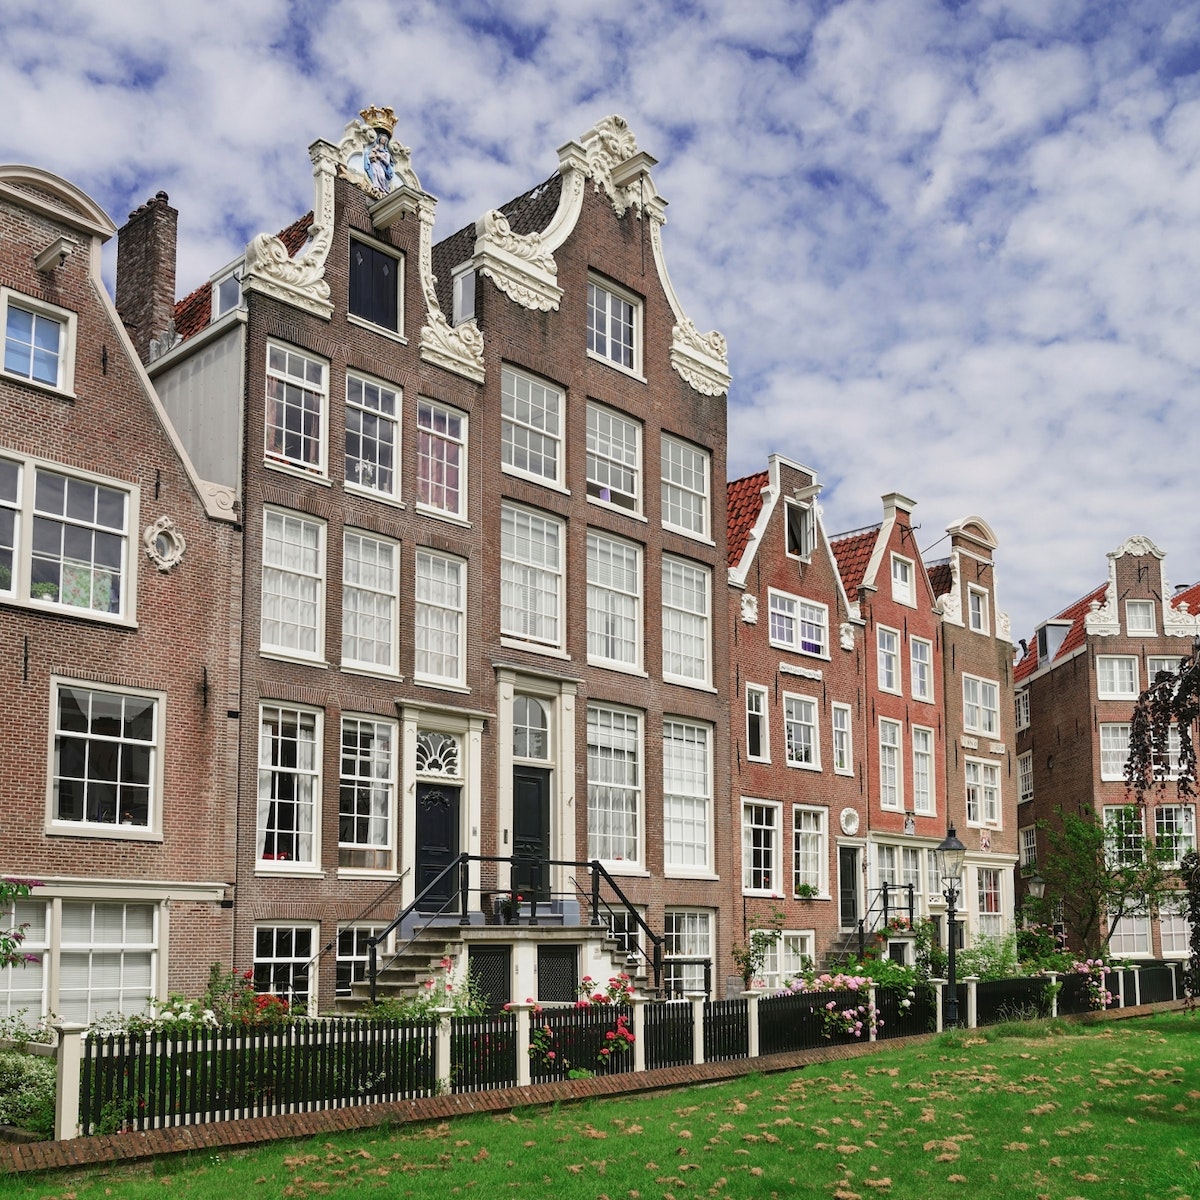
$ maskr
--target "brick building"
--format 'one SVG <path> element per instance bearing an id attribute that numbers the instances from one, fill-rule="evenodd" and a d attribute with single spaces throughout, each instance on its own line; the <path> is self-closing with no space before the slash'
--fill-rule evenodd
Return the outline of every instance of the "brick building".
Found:
<path id="1" fill-rule="evenodd" d="M 651 951 L 638 919 L 665 938 L 668 983 L 692 986 L 728 947 L 716 918 L 729 877 L 726 649 L 725 589 L 712 586 L 724 542 L 725 392 L 729 386 L 723 338 L 697 333 L 670 287 L 662 255 L 664 209 L 643 154 L 620 118 L 609 118 L 562 148 L 552 177 L 438 245 L 431 241 L 435 200 L 423 190 L 386 109 L 351 123 L 338 143 L 314 142 L 315 211 L 274 238 L 264 235 L 167 313 L 155 308 L 137 323 L 157 390 L 205 474 L 235 491 L 245 532 L 235 587 L 241 606 L 240 830 L 233 962 L 254 968 L 259 983 L 324 1008 L 362 972 L 366 939 L 423 895 L 414 924 L 457 920 L 459 881 L 440 873 L 462 853 L 472 854 L 466 890 L 469 925 L 453 939 L 487 973 L 493 994 L 573 995 L 576 976 L 611 965 L 610 949 Z M 126 227 L 130 267 L 174 261 L 168 222 Z M 600 859 L 627 901 L 608 901 L 593 929 L 585 861 Z M 507 930 L 489 923 L 515 892 L 527 920 L 533 895 L 542 901 L 541 925 Z"/>
<path id="2" fill-rule="evenodd" d="M 1022 642 L 1023 654 L 1014 668 L 1020 862 L 1023 875 L 1035 873 L 1039 850 L 1046 852 L 1045 834 L 1037 830 L 1037 821 L 1054 821 L 1057 809 L 1075 813 L 1087 806 L 1107 823 L 1115 822 L 1112 853 L 1120 855 L 1122 834 L 1173 844 L 1179 856 L 1195 845 L 1195 805 L 1181 800 L 1171 787 L 1150 797 L 1138 816 L 1143 827 L 1123 829 L 1125 806 L 1130 803 L 1124 780 L 1133 703 L 1159 671 L 1175 671 L 1200 631 L 1200 583 L 1174 591 L 1166 578 L 1163 551 L 1147 538 L 1136 535 L 1108 554 L 1108 580 L 1037 627 L 1032 643 Z M 1135 958 L 1186 958 L 1188 934 L 1185 915 L 1177 911 L 1126 918 L 1120 922 L 1109 944 L 1114 955 Z"/>
<path id="3" fill-rule="evenodd" d="M 113 1010 L 135 1012 L 172 990 L 200 992 L 211 960 L 229 955 L 235 826 L 231 753 L 236 676 L 232 673 L 230 569 L 238 542 L 229 489 L 204 481 L 184 454 L 100 278 L 100 248 L 116 231 L 108 216 L 83 192 L 55 175 L 29 166 L 0 166 L 0 309 L 6 337 L 0 380 L 0 639 L 7 648 L 0 667 L 5 704 L 0 720 L 0 774 L 6 799 L 0 817 L 0 874 L 38 880 L 39 886 L 0 921 L 27 926 L 24 949 L 39 961 L 0 973 L 0 1014 L 48 1012 L 84 1021 Z"/>

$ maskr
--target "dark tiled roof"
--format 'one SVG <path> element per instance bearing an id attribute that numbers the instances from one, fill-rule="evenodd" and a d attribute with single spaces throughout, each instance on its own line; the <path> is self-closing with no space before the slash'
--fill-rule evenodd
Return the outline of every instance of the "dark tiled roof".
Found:
<path id="1" fill-rule="evenodd" d="M 835 556 L 846 592 L 852 601 L 857 598 L 857 590 L 863 579 L 878 537 L 880 526 L 876 525 L 868 529 L 830 538 L 831 548 Z"/>
<path id="2" fill-rule="evenodd" d="M 951 590 L 953 579 L 952 567 L 949 559 L 937 561 L 926 565 L 928 575 L 934 596 L 939 597 L 947 593 Z"/>
<path id="3" fill-rule="evenodd" d="M 308 233 L 313 223 L 313 211 L 309 212 L 282 230 L 277 235 L 284 244 L 290 256 L 295 256 L 304 246 L 308 239 Z"/>
<path id="4" fill-rule="evenodd" d="M 769 484 L 768 472 L 764 471 L 743 478 L 727 482 L 727 551 L 728 565 L 732 567 L 739 564 L 747 546 L 754 526 L 762 509 L 762 490 Z"/>
<path id="5" fill-rule="evenodd" d="M 1093 601 L 1103 604 L 1108 584 L 1103 584 L 1067 607 L 1050 620 L 1057 621 L 1070 621 L 1071 625 L 1054 658 L 1061 658 L 1083 645 L 1086 637 L 1085 620 Z M 1044 664 L 1038 663 L 1037 640 L 1035 636 L 1029 644 L 1028 652 L 1019 660 L 1014 669 L 1014 683 L 1021 682 Z"/>

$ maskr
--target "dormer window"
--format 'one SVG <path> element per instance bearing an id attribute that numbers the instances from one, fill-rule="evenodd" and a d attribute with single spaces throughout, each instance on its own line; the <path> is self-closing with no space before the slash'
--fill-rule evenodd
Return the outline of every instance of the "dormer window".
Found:
<path id="1" fill-rule="evenodd" d="M 214 322 L 227 313 L 240 307 L 242 302 L 241 281 L 241 269 L 239 268 L 214 281 L 212 289 L 211 318 Z"/>
<path id="2" fill-rule="evenodd" d="M 785 499 L 786 533 L 786 555 L 807 561 L 811 556 L 814 541 L 812 509 L 807 505 Z"/>
<path id="3" fill-rule="evenodd" d="M 348 310 L 351 315 L 380 328 L 396 333 L 400 332 L 402 269 L 402 259 L 394 252 L 353 236 L 350 242 L 350 260 Z"/>
<path id="4" fill-rule="evenodd" d="M 1044 666 L 1053 659 L 1061 647 L 1071 626 L 1069 621 L 1057 622 L 1051 621 L 1038 628 L 1037 635 L 1038 663 L 1039 667 Z"/>
<path id="5" fill-rule="evenodd" d="M 973 586 L 968 586 L 968 608 L 969 626 L 972 631 L 987 634 L 990 628 L 989 607 L 989 598 L 986 590 Z"/>
<path id="6" fill-rule="evenodd" d="M 914 565 L 912 560 L 893 554 L 891 558 L 892 592 L 893 599 L 898 603 L 908 606 L 915 606 Z"/>
<path id="7" fill-rule="evenodd" d="M 475 269 L 466 269 L 453 276 L 453 300 L 452 322 L 455 326 L 475 318 L 476 274 Z"/>
<path id="8" fill-rule="evenodd" d="M 1150 600 L 1126 600 L 1127 633 L 1131 636 L 1152 636 L 1156 633 L 1155 608 L 1154 602 Z"/>

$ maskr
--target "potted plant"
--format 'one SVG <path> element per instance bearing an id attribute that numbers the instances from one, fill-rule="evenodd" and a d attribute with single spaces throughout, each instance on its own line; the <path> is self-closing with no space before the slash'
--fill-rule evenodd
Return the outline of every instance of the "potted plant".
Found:
<path id="1" fill-rule="evenodd" d="M 520 913 L 520 906 L 523 901 L 523 896 L 515 891 L 511 891 L 499 899 L 497 907 L 502 924 L 513 924 Z"/>
<path id="2" fill-rule="evenodd" d="M 795 897 L 803 899 L 815 899 L 819 894 L 818 888 L 814 885 L 809 883 L 800 883 L 795 888 Z"/>

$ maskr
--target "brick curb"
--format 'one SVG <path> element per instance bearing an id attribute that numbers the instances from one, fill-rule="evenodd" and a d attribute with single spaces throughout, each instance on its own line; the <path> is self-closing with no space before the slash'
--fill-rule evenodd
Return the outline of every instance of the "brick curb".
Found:
<path id="1" fill-rule="evenodd" d="M 460 1115 L 505 1112 L 517 1108 L 656 1091 L 732 1080 L 747 1075 L 776 1073 L 822 1063 L 844 1061 L 929 1042 L 940 1035 L 926 1034 L 765 1056 L 553 1082 L 485 1091 L 201 1124 L 58 1141 L 0 1145 L 0 1174 L 80 1168 L 213 1149 L 244 1148 L 276 1140 L 299 1139 L 330 1133 L 447 1119 Z M 1179 1001 L 1076 1015 L 1067 1019 L 1090 1023 L 1133 1018 L 1183 1008 Z"/>

